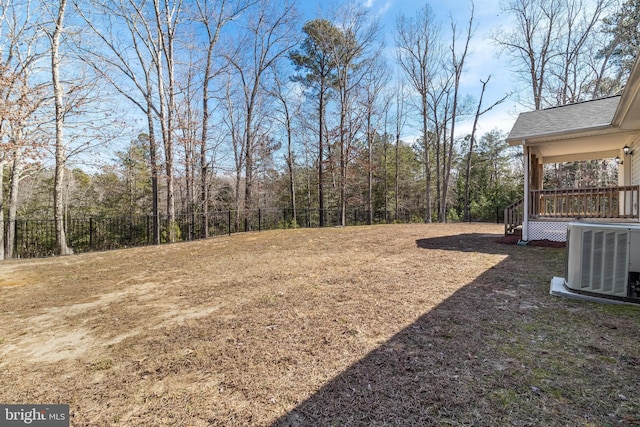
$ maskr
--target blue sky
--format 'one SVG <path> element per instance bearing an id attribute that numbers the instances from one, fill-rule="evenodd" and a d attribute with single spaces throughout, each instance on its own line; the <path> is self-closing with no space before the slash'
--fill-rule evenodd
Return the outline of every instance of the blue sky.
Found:
<path id="1" fill-rule="evenodd" d="M 461 86 L 463 96 L 470 95 L 477 99 L 481 89 L 480 79 L 486 80 L 488 76 L 492 76 L 485 95 L 483 105 L 487 106 L 503 97 L 505 93 L 516 91 L 515 84 L 506 64 L 506 58 L 498 58 L 498 49 L 488 37 L 491 31 L 508 23 L 507 18 L 500 10 L 499 0 L 484 1 L 476 0 L 474 14 L 475 34 L 471 44 L 471 50 L 467 59 L 466 74 Z M 450 26 L 450 15 L 458 24 L 458 31 L 466 29 L 472 5 L 469 0 L 434 1 L 430 2 L 411 0 L 362 0 L 361 4 L 370 9 L 372 13 L 380 18 L 385 36 L 385 44 L 392 62 L 393 55 L 395 23 L 398 15 L 413 16 L 428 3 L 432 9 L 443 30 L 443 38 L 448 38 L 448 30 Z M 482 117 L 478 131 L 480 135 L 497 127 L 507 133 L 515 121 L 518 112 L 528 110 L 516 103 L 515 98 L 511 98 Z M 308 0 L 296 0 L 305 21 L 318 17 L 320 11 L 328 9 L 328 1 Z M 470 132 L 472 118 L 466 123 L 457 124 L 462 134 Z M 411 139 L 411 129 L 407 129 L 406 139 Z"/>

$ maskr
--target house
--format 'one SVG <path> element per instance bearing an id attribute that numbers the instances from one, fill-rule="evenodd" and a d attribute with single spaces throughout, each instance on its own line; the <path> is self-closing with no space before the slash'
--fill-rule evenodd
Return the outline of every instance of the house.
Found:
<path id="1" fill-rule="evenodd" d="M 507 138 L 507 142 L 513 146 L 522 145 L 524 157 L 524 198 L 505 209 L 505 233 L 512 233 L 521 228 L 523 241 L 539 240 L 566 241 L 567 223 L 577 220 L 607 222 L 639 222 L 640 174 L 640 61 L 636 61 L 626 86 L 620 95 L 520 114 Z M 618 185 L 614 187 L 549 189 L 543 189 L 543 164 L 590 160 L 614 159 L 618 162 Z"/>

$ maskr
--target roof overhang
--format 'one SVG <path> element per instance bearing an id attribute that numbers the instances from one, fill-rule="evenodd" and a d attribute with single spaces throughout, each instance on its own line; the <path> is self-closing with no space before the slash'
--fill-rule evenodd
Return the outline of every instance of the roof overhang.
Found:
<path id="1" fill-rule="evenodd" d="M 633 67 L 626 85 L 622 93 L 621 98 L 611 123 L 615 127 L 622 129 L 640 129 L 640 57 L 638 57 Z"/>
<path id="2" fill-rule="evenodd" d="M 542 163 L 557 163 L 561 162 L 612 158 L 622 155 L 622 147 L 631 146 L 640 138 L 640 56 L 636 61 L 621 95 L 604 98 L 542 110 L 521 113 L 506 140 L 512 146 L 523 145 L 530 149 Z"/>

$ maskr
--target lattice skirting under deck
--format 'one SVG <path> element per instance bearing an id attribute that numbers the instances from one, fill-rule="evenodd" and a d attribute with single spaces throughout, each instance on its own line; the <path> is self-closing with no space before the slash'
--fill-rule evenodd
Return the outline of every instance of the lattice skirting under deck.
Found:
<path id="1" fill-rule="evenodd" d="M 549 240 L 559 242 L 565 242 L 567 235 L 567 228 L 568 222 L 551 222 L 529 221 L 528 224 L 528 241 L 537 240 Z"/>

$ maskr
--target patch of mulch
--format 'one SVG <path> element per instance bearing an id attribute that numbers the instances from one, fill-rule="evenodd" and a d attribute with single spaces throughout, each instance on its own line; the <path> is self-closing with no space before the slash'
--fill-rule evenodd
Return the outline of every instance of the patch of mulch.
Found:
<path id="1" fill-rule="evenodd" d="M 541 247 L 560 248 L 564 248 L 566 246 L 566 242 L 561 242 L 553 241 L 546 239 L 542 240 L 536 240 L 530 241 L 529 240 L 528 245 L 532 246 Z"/>
<path id="2" fill-rule="evenodd" d="M 559 242 L 546 239 L 542 240 L 532 240 L 527 243 L 528 246 L 542 247 L 559 248 L 563 248 L 566 246 L 566 242 Z M 516 244 L 521 240 L 520 236 L 514 235 L 509 235 L 496 239 L 497 243 L 510 244 Z"/>
<path id="3" fill-rule="evenodd" d="M 496 241 L 497 243 L 510 244 L 517 244 L 520 239 L 520 236 L 516 235 L 506 235 L 506 236 L 498 238 Z"/>

